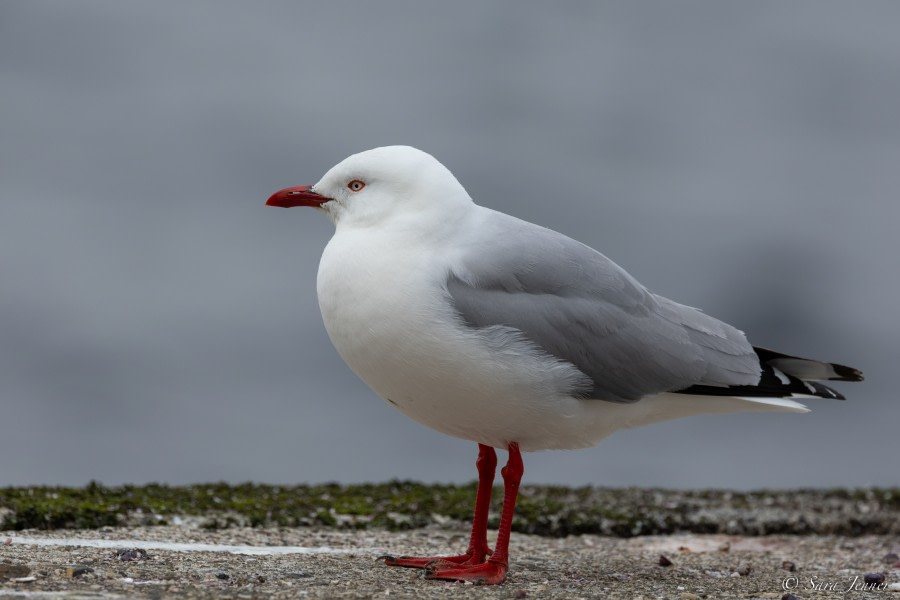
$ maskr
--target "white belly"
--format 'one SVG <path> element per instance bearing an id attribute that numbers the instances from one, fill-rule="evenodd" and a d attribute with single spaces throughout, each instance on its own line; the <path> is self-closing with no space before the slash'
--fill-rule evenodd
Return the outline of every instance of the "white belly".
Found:
<path id="1" fill-rule="evenodd" d="M 378 394 L 413 419 L 446 434 L 502 448 L 515 440 L 523 450 L 587 446 L 599 439 L 595 433 L 588 439 L 573 439 L 571 433 L 585 425 L 583 403 L 565 392 L 580 375 L 570 364 L 548 362 L 545 356 L 536 356 L 529 345 L 511 337 L 504 343 L 486 343 L 481 334 L 458 323 L 444 288 L 447 270 L 435 264 L 440 258 L 410 251 L 374 253 L 346 233 L 340 240 L 337 234 L 323 254 L 318 277 L 318 297 L 326 329 L 336 349 L 352 370 Z"/>

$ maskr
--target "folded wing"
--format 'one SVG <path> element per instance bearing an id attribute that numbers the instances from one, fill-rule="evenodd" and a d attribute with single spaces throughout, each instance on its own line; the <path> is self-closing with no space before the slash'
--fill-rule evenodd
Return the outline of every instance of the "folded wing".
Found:
<path id="1" fill-rule="evenodd" d="M 478 251 L 463 251 L 445 285 L 453 304 L 464 324 L 487 331 L 500 326 L 517 329 L 542 352 L 573 364 L 592 381 L 592 390 L 579 392 L 582 397 L 615 402 L 634 402 L 647 395 L 675 391 L 697 394 L 743 396 L 765 383 L 756 395 L 793 396 L 799 383 L 807 395 L 840 396 L 825 386 L 802 385 L 803 376 L 826 374 L 838 366 L 770 352 L 762 357 L 739 330 L 701 312 L 650 292 L 606 256 L 562 234 L 498 213 L 491 213 L 484 230 L 490 234 L 470 246 Z M 784 378 L 794 388 L 790 392 L 772 384 L 780 380 L 771 361 L 782 365 Z"/>

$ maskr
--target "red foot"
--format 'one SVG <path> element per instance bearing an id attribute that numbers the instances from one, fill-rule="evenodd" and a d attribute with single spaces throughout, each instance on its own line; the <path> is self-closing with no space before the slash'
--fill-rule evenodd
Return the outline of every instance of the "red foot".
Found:
<path id="1" fill-rule="evenodd" d="M 403 556 L 397 557 L 386 555 L 378 558 L 384 560 L 387 566 L 395 566 L 425 569 L 431 567 L 440 567 L 445 566 L 453 568 L 464 565 L 476 565 L 484 562 L 487 556 L 489 556 L 492 552 L 489 548 L 485 548 L 481 553 L 477 553 L 470 551 L 462 555 L 442 557 L 419 557 Z"/>
<path id="2" fill-rule="evenodd" d="M 506 564 L 489 560 L 480 564 L 468 566 L 455 566 L 447 568 L 435 565 L 439 568 L 430 568 L 426 570 L 425 578 L 446 580 L 467 581 L 482 585 L 501 584 L 505 579 L 508 568 Z"/>

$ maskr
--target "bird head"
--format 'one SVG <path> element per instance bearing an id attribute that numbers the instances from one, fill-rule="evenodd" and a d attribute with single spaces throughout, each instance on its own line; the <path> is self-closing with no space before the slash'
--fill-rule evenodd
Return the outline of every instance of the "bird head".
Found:
<path id="1" fill-rule="evenodd" d="M 352 155 L 333 167 L 315 185 L 303 185 L 282 189 L 271 196 L 265 204 L 280 207 L 309 206 L 325 211 L 337 226 L 351 225 L 364 226 L 443 213 L 449 213 L 472 202 L 465 190 L 448 169 L 428 153 L 408 146 L 386 146 Z"/>

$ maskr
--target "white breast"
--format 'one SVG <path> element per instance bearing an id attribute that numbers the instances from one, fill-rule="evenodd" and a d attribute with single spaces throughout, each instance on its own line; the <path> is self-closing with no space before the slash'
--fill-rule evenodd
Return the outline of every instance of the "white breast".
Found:
<path id="1" fill-rule="evenodd" d="M 549 361 L 530 344 L 514 336 L 487 337 L 459 323 L 444 287 L 451 259 L 417 244 L 374 232 L 347 231 L 337 233 L 323 253 L 318 276 L 318 296 L 325 326 L 336 349 L 352 370 L 382 397 L 415 420 L 450 435 L 499 447 L 516 440 L 523 449 L 585 446 L 597 440 L 562 440 L 582 414 L 582 402 L 564 393 L 580 375 L 572 366 Z"/>

